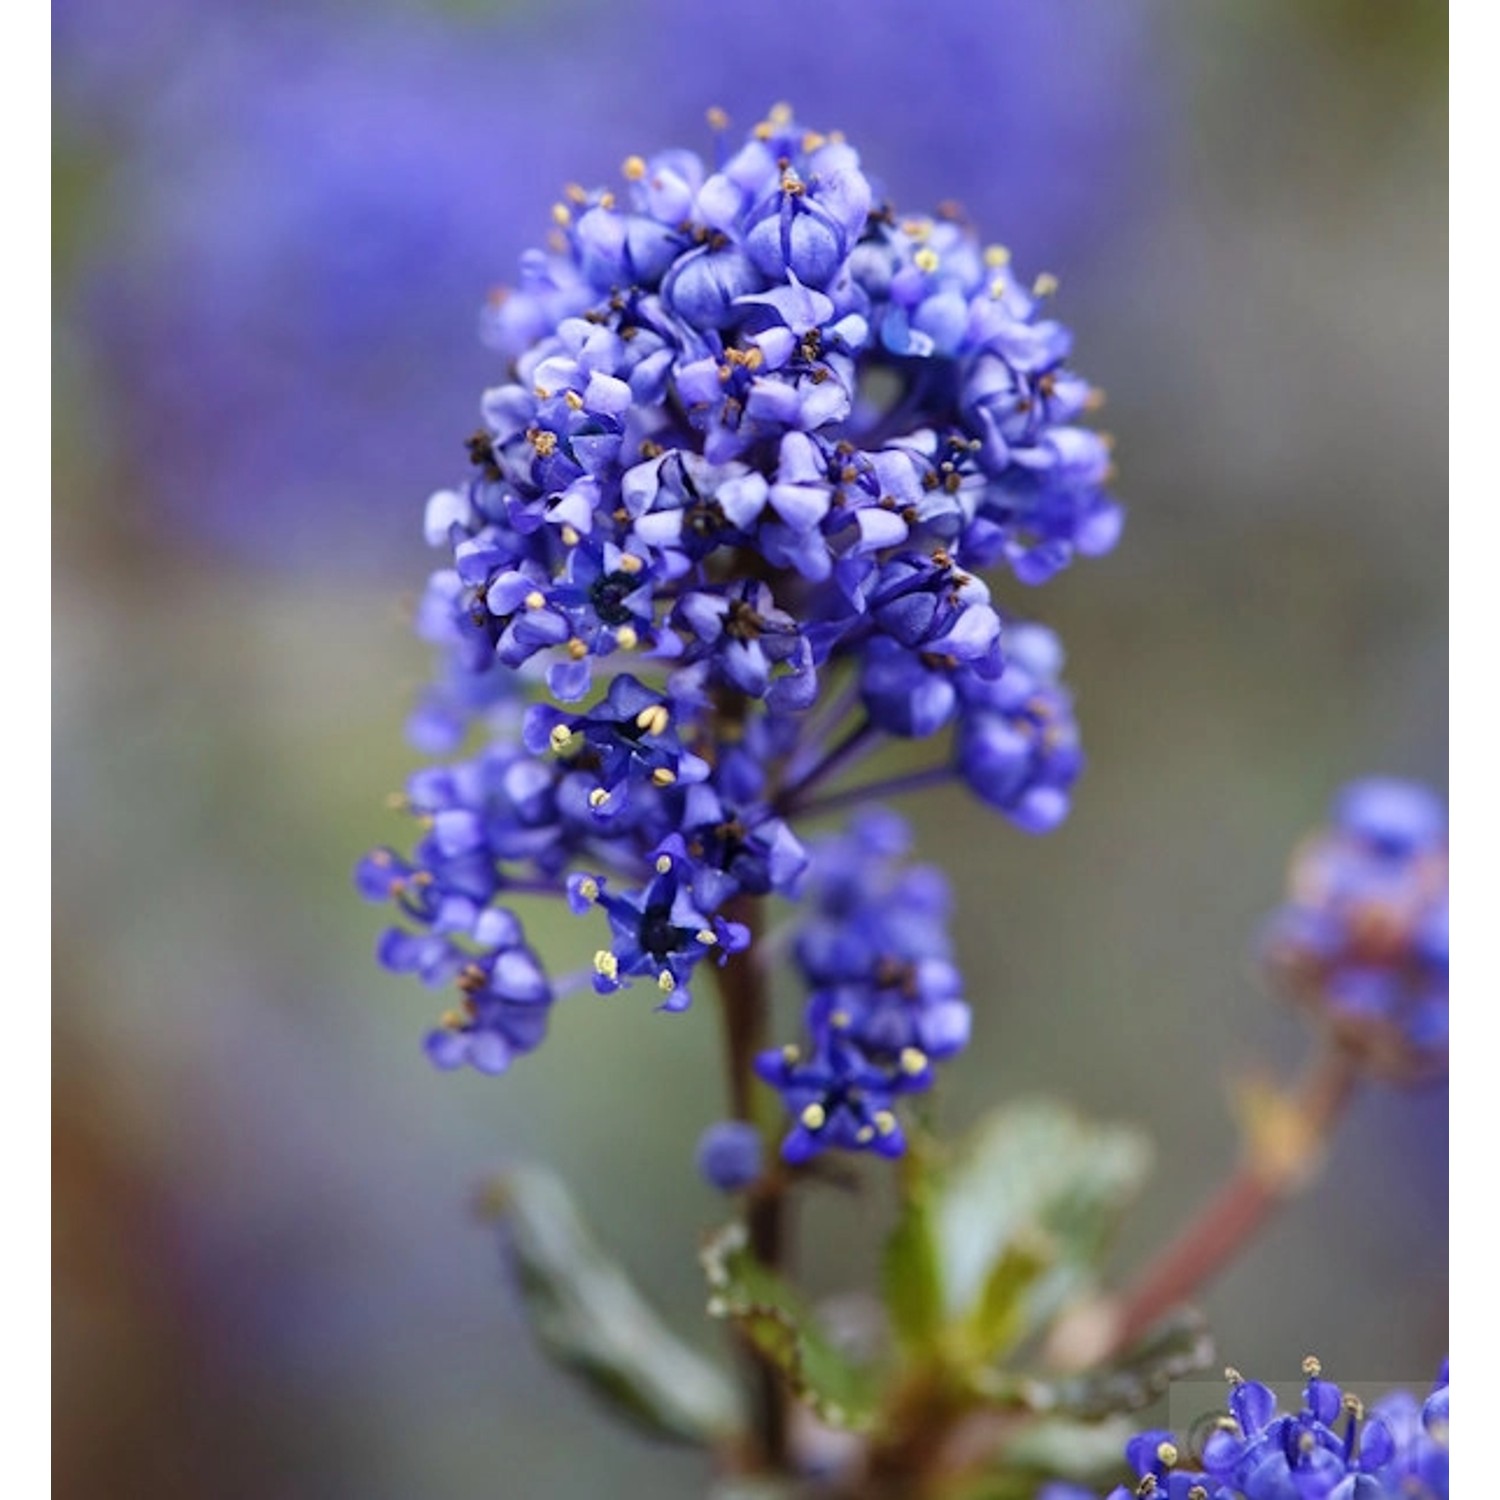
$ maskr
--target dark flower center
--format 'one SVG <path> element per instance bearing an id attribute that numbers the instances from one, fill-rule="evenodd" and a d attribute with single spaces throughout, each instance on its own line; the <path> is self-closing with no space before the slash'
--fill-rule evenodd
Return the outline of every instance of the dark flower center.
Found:
<path id="1" fill-rule="evenodd" d="M 624 604 L 624 600 L 636 589 L 636 582 L 629 574 L 617 571 L 603 576 L 594 582 L 590 590 L 590 601 L 597 616 L 606 625 L 617 626 L 628 622 L 633 614 Z"/>
<path id="2" fill-rule="evenodd" d="M 688 930 L 675 925 L 671 919 L 671 909 L 669 905 L 657 904 L 646 908 L 641 920 L 639 941 L 643 950 L 660 959 L 679 950 L 689 935 Z"/>

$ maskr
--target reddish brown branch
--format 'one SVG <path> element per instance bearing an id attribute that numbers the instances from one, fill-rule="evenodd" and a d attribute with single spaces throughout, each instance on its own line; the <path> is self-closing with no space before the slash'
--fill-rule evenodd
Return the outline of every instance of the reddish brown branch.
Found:
<path id="1" fill-rule="evenodd" d="M 756 898 L 738 895 L 725 908 L 726 919 L 744 923 L 752 933 L 750 947 L 731 957 L 716 973 L 723 1011 L 728 1093 L 733 1116 L 754 1123 L 754 1059 L 768 1044 L 769 1002 L 767 975 L 758 950 L 763 904 Z M 760 1448 L 758 1467 L 773 1474 L 787 1470 L 787 1405 L 779 1371 L 758 1352 L 745 1344 L 746 1357 L 753 1370 L 756 1430 Z M 750 1193 L 745 1213 L 751 1249 L 761 1264 L 779 1270 L 783 1255 L 784 1183 L 779 1174 L 768 1174 Z"/>
<path id="2" fill-rule="evenodd" d="M 1173 1307 L 1192 1297 L 1248 1244 L 1280 1205 L 1295 1195 L 1317 1173 L 1328 1140 L 1351 1098 L 1358 1076 L 1347 1054 L 1332 1046 L 1313 1065 L 1294 1096 L 1285 1102 L 1275 1129 L 1251 1136 L 1243 1161 L 1177 1237 L 1152 1259 L 1114 1304 L 1106 1357 L 1124 1351 Z"/>

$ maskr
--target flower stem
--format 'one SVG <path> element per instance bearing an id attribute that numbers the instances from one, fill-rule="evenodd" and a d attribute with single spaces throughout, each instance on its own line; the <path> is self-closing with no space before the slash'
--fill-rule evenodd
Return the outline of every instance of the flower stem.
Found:
<path id="1" fill-rule="evenodd" d="M 795 807 L 807 792 L 847 764 L 868 747 L 876 731 L 872 722 L 867 717 L 852 728 L 807 771 L 784 787 L 773 801 L 776 811 L 783 814 Z"/>
<path id="2" fill-rule="evenodd" d="M 953 765 L 941 765 L 874 780 L 788 805 L 786 812 L 807 816 L 815 816 L 867 801 L 903 794 L 941 784 L 951 779 L 955 773 Z"/>
<path id="3" fill-rule="evenodd" d="M 751 930 L 751 946 L 730 958 L 716 974 L 723 1010 L 728 1089 L 731 1111 L 736 1119 L 754 1122 L 754 1058 L 767 1045 L 769 1028 L 768 972 L 756 950 L 762 923 L 762 900 L 741 893 L 725 906 L 726 919 L 742 922 Z M 764 1356 L 746 1343 L 745 1356 L 752 1370 L 759 1466 L 764 1472 L 781 1473 L 787 1469 L 787 1406 L 779 1372 Z M 751 1249 L 757 1260 L 771 1270 L 778 1269 L 783 1255 L 784 1181 L 780 1174 L 770 1172 L 747 1196 L 746 1219 Z"/>
<path id="4" fill-rule="evenodd" d="M 1246 1247 L 1278 1207 L 1299 1192 L 1319 1170 L 1327 1143 L 1353 1095 L 1359 1074 L 1346 1053 L 1331 1044 L 1314 1062 L 1294 1095 L 1286 1100 L 1274 1128 L 1252 1137 L 1241 1163 L 1175 1239 L 1156 1255 L 1116 1300 L 1106 1358 L 1124 1351 L 1166 1312 L 1190 1297 Z"/>

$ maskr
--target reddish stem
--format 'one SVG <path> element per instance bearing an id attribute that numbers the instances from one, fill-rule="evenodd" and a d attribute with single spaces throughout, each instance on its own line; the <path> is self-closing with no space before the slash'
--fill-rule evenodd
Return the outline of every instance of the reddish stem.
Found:
<path id="1" fill-rule="evenodd" d="M 1310 1069 L 1289 1106 L 1288 1121 L 1293 1125 L 1292 1140 L 1273 1150 L 1252 1140 L 1244 1159 L 1181 1233 L 1150 1261 L 1117 1300 L 1106 1358 L 1126 1350 L 1169 1310 L 1186 1300 L 1224 1268 L 1252 1239 L 1279 1206 L 1295 1195 L 1318 1169 L 1325 1146 L 1353 1094 L 1358 1074 L 1347 1054 L 1330 1046 Z"/>

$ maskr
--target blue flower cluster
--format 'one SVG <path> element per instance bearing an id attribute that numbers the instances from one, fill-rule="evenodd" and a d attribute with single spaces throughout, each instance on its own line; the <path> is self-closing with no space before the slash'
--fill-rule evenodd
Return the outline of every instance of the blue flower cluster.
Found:
<path id="1" fill-rule="evenodd" d="M 1384 1076 L 1412 1082 L 1446 1072 L 1448 1041 L 1448 884 L 1447 813 L 1439 797 L 1420 784 L 1374 777 L 1347 786 L 1334 802 L 1330 827 L 1306 840 L 1292 859 L 1288 901 L 1269 921 L 1261 943 L 1265 962 L 1279 986 L 1309 1007 L 1362 1065 Z"/>
<path id="2" fill-rule="evenodd" d="M 1139 1477 L 1134 1484 L 1117 1486 L 1107 1500 L 1342 1500 L 1448 1500 L 1448 1373 L 1446 1361 L 1431 1394 L 1422 1403 L 1406 1392 L 1383 1399 L 1367 1412 L 1359 1399 L 1323 1377 L 1317 1359 L 1304 1361 L 1306 1380 L 1301 1409 L 1295 1415 L 1281 1412 L 1272 1389 L 1232 1372 L 1228 1410 L 1202 1444 L 1202 1454 L 1188 1456 L 1170 1431 L 1139 1433 L 1126 1448 L 1126 1460 Z"/>
<path id="3" fill-rule="evenodd" d="M 795 963 L 810 993 L 804 1017 L 809 1042 L 766 1052 L 757 1059 L 757 1073 L 781 1093 L 795 1125 L 781 1147 L 784 1160 L 799 1165 L 830 1146 L 894 1156 L 905 1150 L 903 1132 L 894 1108 L 897 1097 L 930 1087 L 934 1065 L 964 1049 L 972 1021 L 946 931 L 950 895 L 942 874 L 933 867 L 903 865 L 910 835 L 901 820 L 883 811 L 860 816 L 848 832 L 815 844 L 807 913 L 795 943 Z"/>
<path id="4" fill-rule="evenodd" d="M 429 1048 L 437 1062 L 497 1069 L 536 1042 L 549 993 L 490 1000 L 498 964 L 535 966 L 503 906 L 514 893 L 558 893 L 579 913 L 600 909 L 610 936 L 594 957 L 593 987 L 604 994 L 643 978 L 670 1011 L 687 1008 L 700 962 L 724 963 L 750 942 L 747 902 L 816 893 L 797 956 L 811 989 L 809 1053 L 761 1060 L 798 1120 L 785 1154 L 798 1160 L 829 1144 L 897 1153 L 903 1144 L 891 1101 L 931 1082 L 931 1064 L 962 1047 L 970 1024 L 941 925 L 944 898 L 932 874 L 891 870 L 905 835 L 878 819 L 810 855 L 795 830 L 836 779 L 884 740 L 950 738 L 929 776 L 952 776 L 1024 830 L 1043 833 L 1063 820 L 1082 759 L 1055 636 L 998 608 L 978 571 L 998 564 L 1031 585 L 1113 545 L 1120 528 L 1106 439 L 1080 423 L 1094 393 L 1067 365 L 1071 335 L 1046 314 L 1047 277 L 1027 288 L 999 246 L 984 247 L 958 216 L 903 218 L 884 202 L 846 140 L 805 130 L 782 108 L 735 142 L 716 111 L 713 162 L 682 150 L 626 159 L 619 190 L 569 189 L 555 207 L 552 248 L 527 256 L 518 288 L 490 304 L 485 329 L 513 377 L 485 393 L 465 481 L 430 497 L 425 532 L 450 558 L 431 580 L 418 619 L 444 663 L 417 723 L 423 743 L 443 750 L 481 717 L 496 742 L 469 762 L 415 777 L 407 802 L 430 826 L 411 861 L 381 850 L 362 867 L 361 886 L 418 926 L 386 940 L 385 962 L 438 981 L 456 974 L 467 998 Z M 518 707 L 538 684 L 550 700 Z"/>

